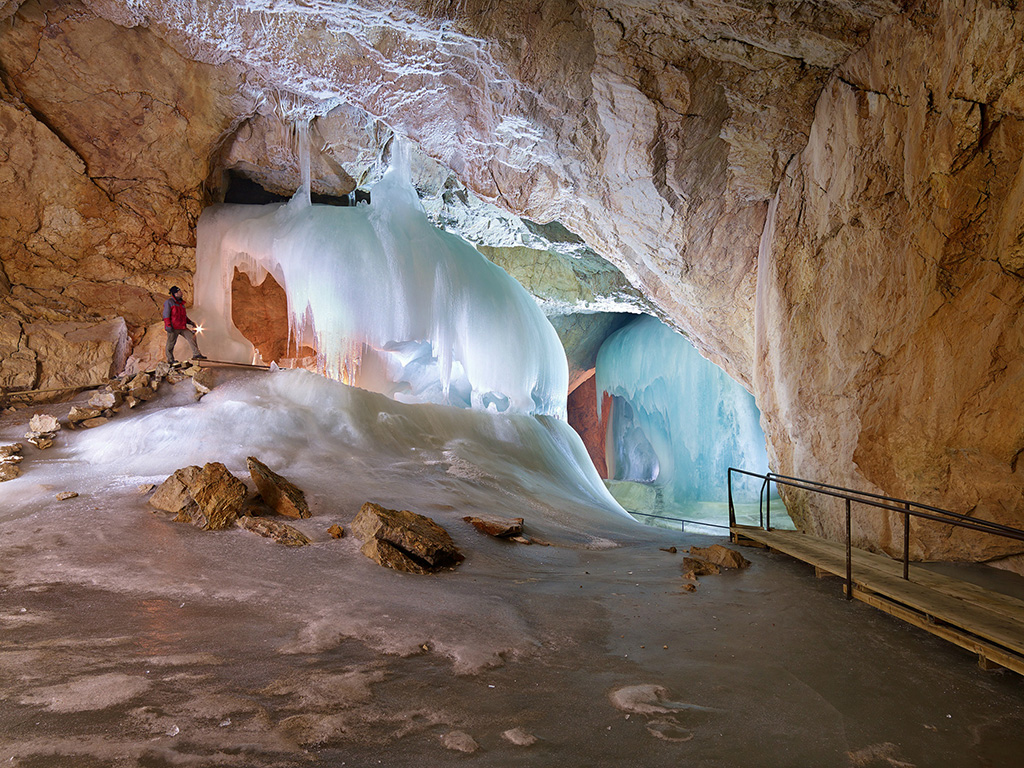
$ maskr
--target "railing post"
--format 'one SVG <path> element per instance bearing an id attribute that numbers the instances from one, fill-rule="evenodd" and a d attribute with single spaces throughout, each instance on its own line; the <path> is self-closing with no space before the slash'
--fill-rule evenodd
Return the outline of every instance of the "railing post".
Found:
<path id="1" fill-rule="evenodd" d="M 851 500 L 847 497 L 846 502 L 846 596 L 849 601 L 853 598 L 852 569 L 852 545 L 851 522 Z"/>
<path id="2" fill-rule="evenodd" d="M 728 501 L 729 521 L 730 529 L 736 525 L 735 513 L 732 489 L 732 468 L 730 467 L 727 473 Z"/>
<path id="3" fill-rule="evenodd" d="M 911 506 L 908 501 L 905 505 L 907 511 L 904 515 L 905 519 L 904 532 L 903 572 L 903 580 L 909 580 L 909 555 L 910 525 L 911 521 L 910 510 Z"/>
<path id="4" fill-rule="evenodd" d="M 766 476 L 767 483 L 766 484 L 766 502 L 765 506 L 766 510 L 766 519 L 764 529 L 768 531 L 772 531 L 771 524 L 770 501 L 770 477 L 771 473 L 769 472 Z"/>

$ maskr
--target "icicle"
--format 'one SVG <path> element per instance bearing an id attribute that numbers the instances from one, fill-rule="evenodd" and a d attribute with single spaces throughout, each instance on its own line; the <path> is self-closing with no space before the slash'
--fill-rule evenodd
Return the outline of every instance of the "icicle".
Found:
<path id="1" fill-rule="evenodd" d="M 309 130 L 309 119 L 299 118 L 293 124 L 293 140 L 300 170 L 300 186 L 291 201 L 299 207 L 309 207 L 311 203 L 311 160 Z"/>

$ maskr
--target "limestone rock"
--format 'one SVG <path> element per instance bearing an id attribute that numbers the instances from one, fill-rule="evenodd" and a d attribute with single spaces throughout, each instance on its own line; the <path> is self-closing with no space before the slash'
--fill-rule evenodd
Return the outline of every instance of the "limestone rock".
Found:
<path id="1" fill-rule="evenodd" d="M 191 494 L 191 484 L 202 469 L 197 466 L 190 466 L 177 470 L 160 485 L 147 502 L 156 509 L 177 515 L 196 504 Z"/>
<path id="2" fill-rule="evenodd" d="M 110 419 L 105 416 L 96 416 L 98 417 L 91 418 L 81 422 L 81 426 L 89 429 L 101 426 L 107 423 Z"/>
<path id="3" fill-rule="evenodd" d="M 19 456 L 23 450 L 23 446 L 19 443 L 0 445 L 0 461 L 13 457 Z"/>
<path id="4" fill-rule="evenodd" d="M 14 444 L 0 445 L 0 482 L 11 480 L 17 478 L 22 473 L 18 465 L 23 459 L 21 453 L 24 447 L 19 443 Z"/>
<path id="5" fill-rule="evenodd" d="M 340 525 L 336 524 L 329 527 L 327 531 L 329 535 L 333 538 L 337 539 L 344 538 L 345 534 L 345 529 Z"/>
<path id="6" fill-rule="evenodd" d="M 689 557 L 684 557 L 682 567 L 685 578 L 693 580 L 700 576 L 713 575 L 717 575 L 721 573 L 720 565 L 697 558 Z"/>
<path id="7" fill-rule="evenodd" d="M 273 539 L 287 546 L 301 546 L 313 543 L 307 536 L 293 527 L 279 521 L 270 518 L 242 515 L 237 518 L 237 524 L 244 529 L 262 536 Z"/>
<path id="8" fill-rule="evenodd" d="M 520 727 L 516 727 L 502 732 L 502 738 L 515 745 L 524 747 L 531 746 L 537 742 L 537 737 Z"/>
<path id="9" fill-rule="evenodd" d="M 29 423 L 29 428 L 31 433 L 42 434 L 53 434 L 60 430 L 61 426 L 57 418 L 51 415 L 37 413 L 32 416 Z"/>
<path id="10" fill-rule="evenodd" d="M 286 479 L 271 470 L 264 464 L 254 457 L 247 457 L 247 463 L 252 479 L 264 501 L 278 514 L 295 519 L 307 518 L 311 516 L 303 491 Z"/>
<path id="11" fill-rule="evenodd" d="M 82 422 L 99 417 L 103 411 L 98 408 L 83 408 L 76 406 L 72 406 L 68 415 L 68 420 L 72 425 L 76 425 Z"/>
<path id="12" fill-rule="evenodd" d="M 189 510 L 192 524 L 204 530 L 223 530 L 233 526 L 242 508 L 247 492 L 244 483 L 230 473 L 221 462 L 207 463 L 189 482 L 189 490 L 197 508 Z"/>
<path id="13" fill-rule="evenodd" d="M 8 481 L 16 478 L 20 476 L 21 472 L 20 468 L 16 462 L 0 462 L 0 482 Z"/>
<path id="14" fill-rule="evenodd" d="M 351 525 L 352 533 L 363 541 L 361 550 L 366 556 L 382 565 L 398 570 L 421 574 L 433 573 L 443 568 L 456 567 L 464 558 L 445 529 L 429 518 L 406 510 L 391 510 L 371 502 L 365 502 Z"/>
<path id="15" fill-rule="evenodd" d="M 77 497 L 80 495 L 76 492 L 72 491 L 63 491 L 56 494 L 56 500 L 62 501 L 72 499 Z"/>
<path id="16" fill-rule="evenodd" d="M 750 566 L 750 561 L 736 551 L 718 544 L 707 547 L 690 546 L 689 553 L 694 556 L 728 569 L 742 569 Z"/>
<path id="17" fill-rule="evenodd" d="M 445 747 L 451 750 L 466 753 L 472 753 L 480 750 L 480 745 L 468 734 L 462 731 L 453 731 L 446 734 L 442 737 L 442 742 Z"/>
<path id="18" fill-rule="evenodd" d="M 521 536 L 523 527 L 524 518 L 506 518 L 494 515 L 479 515 L 475 516 L 464 516 L 463 520 L 470 523 L 478 530 L 493 537 L 502 538 Z"/>
<path id="19" fill-rule="evenodd" d="M 196 367 L 187 369 L 192 379 L 193 385 L 196 391 L 200 396 L 209 393 L 212 389 L 214 385 L 214 375 L 212 370 Z"/>
<path id="20" fill-rule="evenodd" d="M 91 396 L 88 402 L 90 407 L 101 410 L 117 408 L 123 400 L 119 393 L 111 392 L 97 392 Z"/>
<path id="21" fill-rule="evenodd" d="M 26 440 L 40 450 L 46 450 L 54 444 L 53 438 L 41 435 L 36 435 L 34 436 L 28 436 Z"/>

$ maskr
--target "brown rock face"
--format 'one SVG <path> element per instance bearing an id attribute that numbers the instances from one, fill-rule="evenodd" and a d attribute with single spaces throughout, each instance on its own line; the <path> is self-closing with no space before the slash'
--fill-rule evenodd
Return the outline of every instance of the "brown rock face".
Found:
<path id="1" fill-rule="evenodd" d="M 231 305 L 232 323 L 254 346 L 265 363 L 277 361 L 281 364 L 288 359 L 308 357 L 317 353 L 312 348 L 304 346 L 297 349 L 294 343 L 289 345 L 287 300 L 284 290 L 269 273 L 261 284 L 255 287 L 246 275 L 235 269 L 231 289 L 232 294 Z"/>
<path id="2" fill-rule="evenodd" d="M 769 220 L 760 261 L 762 294 L 758 328 L 757 398 L 765 418 L 774 471 L 909 499 L 1020 527 L 1024 522 L 1024 410 L 1020 406 L 1024 365 L 1024 61 L 1019 55 L 1021 13 L 992 5 L 944 3 L 936 15 L 892 17 L 876 25 L 868 45 L 842 65 L 821 95 L 807 148 L 788 169 Z M 916 521 L 912 524 L 911 555 L 929 559 L 989 559 L 1021 548 L 1013 542 Z M 877 547 L 893 555 L 902 550 L 901 516 L 854 506 L 854 544 Z M 788 491 L 790 513 L 799 527 L 834 539 L 845 536 L 842 506 Z"/>
<path id="3" fill-rule="evenodd" d="M 158 487 L 149 501 L 152 507 L 175 514 L 175 521 L 188 522 L 204 530 L 223 530 L 233 526 L 243 506 L 246 496 L 246 486 L 231 474 L 222 463 L 210 463 L 201 468 L 194 466 L 179 469 Z"/>
<path id="4" fill-rule="evenodd" d="M 303 491 L 286 479 L 271 470 L 264 464 L 254 457 L 247 457 L 247 464 L 252 478 L 260 494 L 269 507 L 278 514 L 295 519 L 307 518 L 311 516 Z"/>
<path id="5" fill-rule="evenodd" d="M 397 570 L 420 574 L 433 573 L 444 568 L 454 568 L 464 559 L 445 529 L 429 518 L 406 510 L 392 510 L 368 501 L 362 507 L 351 525 L 351 532 L 364 542 L 361 549 L 364 555 L 378 563 Z"/>
<path id="6" fill-rule="evenodd" d="M 606 395 L 603 411 L 606 419 L 602 421 L 598 415 L 596 397 L 596 378 L 591 371 L 591 376 L 570 393 L 567 404 L 568 422 L 580 436 L 600 477 L 607 479 L 608 471 L 605 452 L 607 416 L 610 415 L 611 397 Z"/>

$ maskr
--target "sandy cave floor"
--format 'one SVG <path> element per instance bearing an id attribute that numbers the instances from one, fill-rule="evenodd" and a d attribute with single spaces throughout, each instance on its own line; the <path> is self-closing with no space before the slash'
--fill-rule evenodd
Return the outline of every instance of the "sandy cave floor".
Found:
<path id="1" fill-rule="evenodd" d="M 841 584 L 781 555 L 743 548 L 751 568 L 702 579 L 695 594 L 681 591 L 682 548 L 723 540 L 626 524 L 602 522 L 600 537 L 581 538 L 540 527 L 554 547 L 512 545 L 486 538 L 459 520 L 465 506 L 483 507 L 496 494 L 487 484 L 460 478 L 457 495 L 447 476 L 424 482 L 425 513 L 444 523 L 468 558 L 458 569 L 431 578 L 391 572 L 362 557 L 355 539 L 332 540 L 325 532 L 332 523 L 348 524 L 371 487 L 341 473 L 317 485 L 312 475 L 298 478 L 313 499 L 314 517 L 295 524 L 315 540 L 308 548 L 288 549 L 240 530 L 208 534 L 151 513 L 132 476 L 90 486 L 69 448 L 83 433 L 61 432 L 58 446 L 41 453 L 26 444 L 23 477 L 0 486 L 0 766 L 507 766 L 1019 766 L 1024 720 L 1024 677 L 981 671 L 968 653 L 841 595 Z M 31 410 L 0 418 L 0 444 L 20 439 Z M 79 498 L 57 502 L 61 482 L 76 482 Z M 502 735 L 515 728 L 537 739 L 523 747 Z M 536 518 L 542 506 L 518 499 Z M 68 404 L 37 409 L 64 415 Z M 372 474 L 372 483 L 387 483 L 384 470 Z M 479 749 L 462 753 L 470 737 Z"/>

